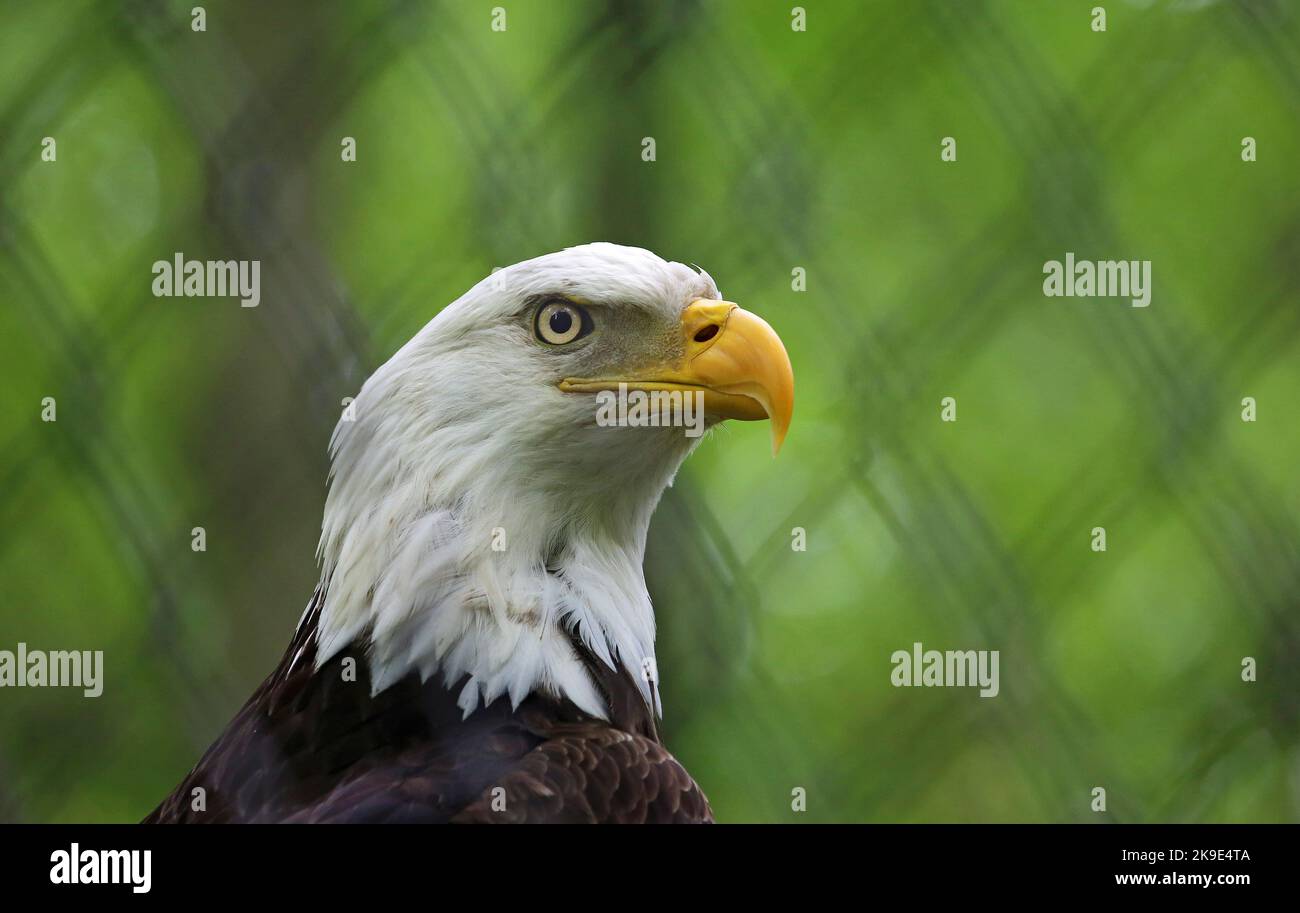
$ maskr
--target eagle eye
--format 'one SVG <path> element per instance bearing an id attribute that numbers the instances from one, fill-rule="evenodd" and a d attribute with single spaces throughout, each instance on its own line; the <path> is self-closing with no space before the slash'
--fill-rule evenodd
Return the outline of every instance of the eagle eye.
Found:
<path id="1" fill-rule="evenodd" d="M 538 310 L 535 321 L 535 333 L 540 340 L 551 345 L 565 345 L 588 334 L 595 328 L 591 318 L 584 308 L 567 301 L 553 301 L 544 305 Z"/>

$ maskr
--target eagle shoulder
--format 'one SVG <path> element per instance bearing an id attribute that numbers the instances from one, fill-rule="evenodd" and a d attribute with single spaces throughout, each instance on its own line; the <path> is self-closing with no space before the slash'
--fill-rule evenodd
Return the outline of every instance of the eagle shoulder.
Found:
<path id="1" fill-rule="evenodd" d="M 594 722 L 557 727 L 554 735 L 524 756 L 517 766 L 451 819 L 459 823 L 712 823 L 713 816 L 706 796 L 680 763 L 660 743 L 636 734 Z"/>
<path id="2" fill-rule="evenodd" d="M 591 717 L 569 702 L 534 692 L 516 708 L 504 697 L 464 717 L 450 689 L 434 678 L 422 682 L 414 673 L 375 695 L 370 690 L 365 644 L 358 643 L 316 669 L 315 627 L 319 612 L 318 598 L 302 621 L 281 662 L 177 788 L 145 820 L 149 822 L 507 822 L 512 821 L 663 822 L 712 821 L 707 799 L 686 771 L 660 743 L 653 716 L 628 670 L 608 668 L 584 654 L 612 715 L 609 721 Z M 342 675 L 345 655 L 356 662 L 355 676 Z"/>

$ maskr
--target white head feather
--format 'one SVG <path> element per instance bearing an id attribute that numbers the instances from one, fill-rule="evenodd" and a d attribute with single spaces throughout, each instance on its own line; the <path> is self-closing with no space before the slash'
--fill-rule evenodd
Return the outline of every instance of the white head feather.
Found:
<path id="1" fill-rule="evenodd" d="M 448 685 L 470 676 L 457 701 L 466 714 L 504 694 L 516 705 L 533 690 L 568 698 L 587 713 L 607 717 L 606 707 L 565 631 L 573 631 L 598 659 L 630 669 L 650 707 L 658 709 L 657 686 L 639 673 L 654 656 L 655 621 L 641 568 L 647 531 L 655 504 L 696 442 L 679 428 L 597 427 L 592 397 L 563 393 L 555 386 L 577 357 L 535 340 L 530 316 L 539 297 L 561 294 L 669 328 L 693 299 L 721 297 L 708 275 L 640 249 L 599 242 L 526 261 L 494 273 L 447 307 L 370 377 L 333 433 L 331 479 L 319 547 L 323 607 L 318 630 L 318 665 L 368 634 L 373 691 L 377 693 L 414 670 L 424 679 L 439 673 Z M 618 352 L 617 338 L 599 343 Z"/>

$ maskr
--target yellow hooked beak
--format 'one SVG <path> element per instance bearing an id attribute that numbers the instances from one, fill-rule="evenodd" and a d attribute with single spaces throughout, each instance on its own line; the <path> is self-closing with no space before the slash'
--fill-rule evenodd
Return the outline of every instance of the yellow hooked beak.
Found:
<path id="1" fill-rule="evenodd" d="M 594 392 L 619 389 L 621 383 L 629 390 L 702 392 L 706 416 L 747 420 L 771 420 L 773 455 L 779 451 L 789 426 L 793 409 L 793 372 L 785 347 L 773 329 L 761 318 L 730 302 L 696 299 L 682 312 L 681 327 L 684 345 L 681 360 L 643 373 L 641 377 L 605 379 L 566 379 L 558 386 L 565 392 Z"/>

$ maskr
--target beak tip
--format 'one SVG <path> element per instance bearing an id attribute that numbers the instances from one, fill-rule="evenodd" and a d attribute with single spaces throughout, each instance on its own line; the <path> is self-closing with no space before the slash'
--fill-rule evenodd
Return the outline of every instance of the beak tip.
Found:
<path id="1" fill-rule="evenodd" d="M 779 426 L 773 421 L 771 430 L 772 452 L 773 458 L 776 458 L 783 445 L 786 435 L 787 427 Z"/>

